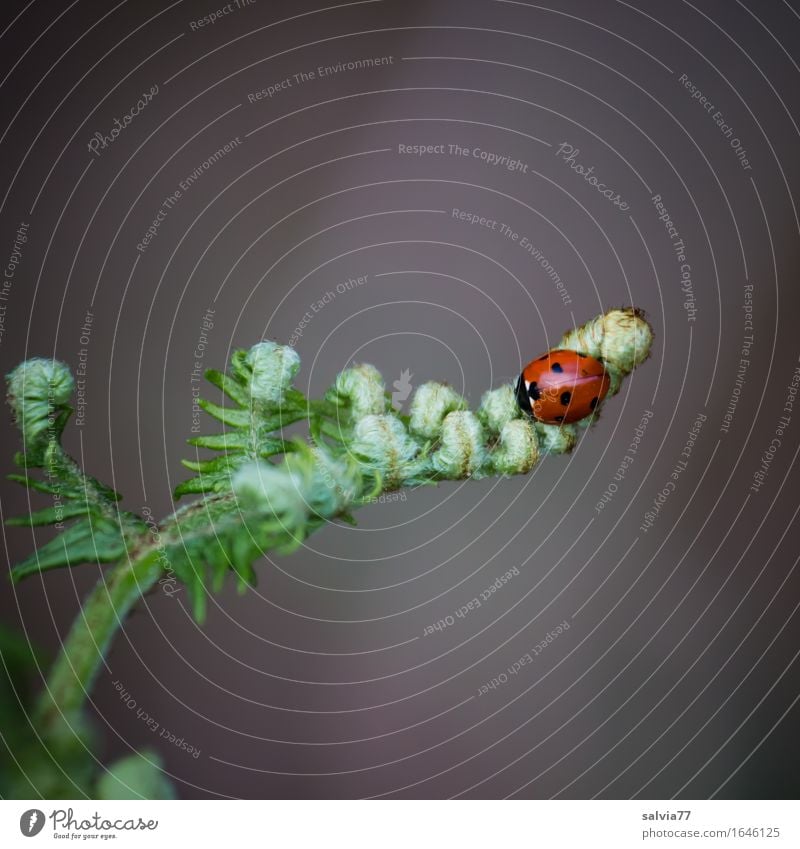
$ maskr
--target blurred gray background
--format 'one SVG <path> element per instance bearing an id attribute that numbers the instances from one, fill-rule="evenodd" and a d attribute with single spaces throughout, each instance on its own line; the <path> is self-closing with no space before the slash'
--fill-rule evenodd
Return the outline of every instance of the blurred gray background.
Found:
<path id="1" fill-rule="evenodd" d="M 85 421 L 68 430 L 67 444 L 90 472 L 120 489 L 130 510 L 169 513 L 192 425 L 192 371 L 207 309 L 215 310 L 201 361 L 222 368 L 233 348 L 265 338 L 294 343 L 303 360 L 298 387 L 318 395 L 354 360 L 374 363 L 401 397 L 428 378 L 448 381 L 477 405 L 483 390 L 515 378 L 521 365 L 552 346 L 565 329 L 613 306 L 633 303 L 646 310 L 657 335 L 652 354 L 569 457 L 549 458 L 527 477 L 431 487 L 360 511 L 358 528 L 329 526 L 293 556 L 263 559 L 257 590 L 238 597 L 232 586 L 211 600 L 207 625 L 194 624 L 183 593 L 152 592 L 128 620 L 92 693 L 92 709 L 110 757 L 146 745 L 158 748 L 183 797 L 745 797 L 796 797 L 798 754 L 798 405 L 757 492 L 750 488 L 775 435 L 798 359 L 798 156 L 800 21 L 797 3 L 454 2 L 243 2 L 202 27 L 196 22 L 220 8 L 205 2 L 4 3 L 1 257 L 6 268 L 21 222 L 29 226 L 10 287 L 0 353 L 5 371 L 28 355 L 58 356 L 75 367 L 86 348 Z M 84 566 L 0 589 L 1 616 L 53 652 L 101 568 Z M 116 679 L 159 724 L 201 751 L 197 758 L 155 736 L 118 697 Z M 649 528 L 645 515 L 668 484 L 698 415 L 706 416 L 686 464 Z M 753 344 L 743 379 L 738 382 L 748 285 L 752 285 Z M 9 563 L 32 550 L 30 530 L 3 531 Z M 513 578 L 467 617 L 453 614 L 510 570 Z M 507 669 L 565 621 L 570 625 L 514 676 Z M 4 483 L 3 516 L 25 511 L 27 495 Z M 652 412 L 632 463 L 615 479 L 640 421 Z M 580 163 L 621 198 L 616 206 L 571 166 Z M 17 437 L 6 415 L 2 423 L 3 462 L 8 468 Z M 127 127 L 94 154 L 88 143 L 112 130 L 128 114 Z M 487 163 L 480 150 L 520 161 L 515 170 Z M 402 145 L 443 145 L 441 154 L 402 154 Z M 457 219 L 454 209 L 498 222 L 494 229 Z M 652 199 L 659 194 L 679 236 L 669 232 Z M 159 210 L 165 211 L 154 238 L 138 248 Z M 426 627 L 450 615 L 454 624 L 424 637 Z M 87 311 L 94 314 L 89 344 L 80 342 Z M 158 86 L 149 103 L 132 115 L 141 94 Z M 237 138 L 229 152 L 204 169 L 215 152 Z"/>

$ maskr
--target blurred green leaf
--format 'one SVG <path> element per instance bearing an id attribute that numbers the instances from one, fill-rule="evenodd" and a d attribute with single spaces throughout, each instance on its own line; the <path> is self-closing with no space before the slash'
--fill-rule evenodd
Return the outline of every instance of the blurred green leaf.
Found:
<path id="1" fill-rule="evenodd" d="M 151 750 L 144 750 L 124 757 L 111 764 L 97 782 L 96 798 L 103 800 L 152 799 L 176 799 L 176 794 L 173 786 L 163 771 L 163 764 L 159 755 Z"/>
<path id="2" fill-rule="evenodd" d="M 13 580 L 17 581 L 32 574 L 64 566 L 75 566 L 85 563 L 100 563 L 116 561 L 125 554 L 126 548 L 120 528 L 112 521 L 96 517 L 90 517 L 78 522 L 38 549 L 30 556 L 13 567 L 11 574 Z"/>

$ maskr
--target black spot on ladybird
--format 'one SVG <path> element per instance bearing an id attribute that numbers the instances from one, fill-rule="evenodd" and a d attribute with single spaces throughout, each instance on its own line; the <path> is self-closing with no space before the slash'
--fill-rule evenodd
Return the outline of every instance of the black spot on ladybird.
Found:
<path id="1" fill-rule="evenodd" d="M 528 413 L 532 412 L 525 386 L 525 383 L 522 375 L 519 376 L 515 389 L 515 393 L 518 404 L 522 411 Z"/>
<path id="2" fill-rule="evenodd" d="M 556 362 L 551 365 L 551 371 L 557 373 L 562 373 L 563 369 L 560 363 Z"/>
<path id="3" fill-rule="evenodd" d="M 558 422 L 559 423 L 563 422 L 564 418 L 564 416 L 556 416 L 555 418 L 554 416 L 554 421 Z"/>
<path id="4" fill-rule="evenodd" d="M 571 393 L 568 391 L 566 391 L 561 394 L 560 399 L 562 405 L 567 406 L 571 403 Z"/>
<path id="5" fill-rule="evenodd" d="M 538 401 L 541 397 L 541 393 L 536 382 L 535 381 L 530 383 L 528 389 L 528 393 L 530 397 L 533 401 Z"/>
<path id="6" fill-rule="evenodd" d="M 582 358 L 586 358 L 587 355 L 585 353 L 577 352 L 578 356 Z"/>
<path id="7" fill-rule="evenodd" d="M 595 397 L 591 399 L 590 404 L 590 409 L 594 410 L 598 402 L 598 397 Z"/>

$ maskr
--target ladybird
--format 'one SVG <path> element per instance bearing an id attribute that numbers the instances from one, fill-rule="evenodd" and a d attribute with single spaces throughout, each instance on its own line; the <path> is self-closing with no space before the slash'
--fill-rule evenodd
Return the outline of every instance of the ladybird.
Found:
<path id="1" fill-rule="evenodd" d="M 602 362 L 585 354 L 571 350 L 557 349 L 550 351 L 527 364 L 520 375 L 515 390 L 518 403 L 523 412 L 544 423 L 553 424 L 572 423 L 591 415 L 608 392 L 610 380 Z"/>

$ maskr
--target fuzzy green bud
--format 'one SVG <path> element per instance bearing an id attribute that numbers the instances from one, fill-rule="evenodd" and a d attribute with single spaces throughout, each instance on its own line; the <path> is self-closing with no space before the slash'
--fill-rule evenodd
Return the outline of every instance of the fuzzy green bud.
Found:
<path id="1" fill-rule="evenodd" d="M 492 454 L 491 459 L 493 468 L 499 473 L 505 475 L 524 474 L 530 471 L 539 459 L 539 448 L 533 424 L 525 419 L 519 418 L 507 422 L 501 430 L 499 442 Z"/>
<path id="2" fill-rule="evenodd" d="M 68 404 L 74 388 L 74 380 L 69 368 L 59 361 L 43 358 L 32 358 L 21 363 L 7 377 L 8 394 L 7 398 L 26 442 L 32 444 L 38 443 L 52 425 L 54 436 L 60 436 L 69 408 Z"/>
<path id="3" fill-rule="evenodd" d="M 616 386 L 612 385 L 610 395 L 618 390 L 620 377 L 629 373 L 648 357 L 653 339 L 652 329 L 641 312 L 633 308 L 613 309 L 577 328 L 564 334 L 558 347 L 579 351 L 604 361 L 610 366 L 609 372 L 616 370 L 622 373 L 616 382 Z"/>
<path id="4" fill-rule="evenodd" d="M 457 411 L 449 414 L 445 417 L 442 427 L 440 448 L 432 456 L 432 465 L 436 472 L 448 479 L 459 479 L 479 474 L 487 459 L 487 453 L 485 448 L 483 427 L 473 412 Z"/>
<path id="5" fill-rule="evenodd" d="M 309 496 L 309 500 L 311 511 L 325 518 L 330 518 L 338 514 L 354 501 L 361 491 L 362 485 L 362 477 L 356 464 L 344 458 L 337 458 L 330 455 L 328 451 L 314 446 L 310 451 L 311 457 L 310 471 L 305 489 Z M 291 462 L 292 457 L 288 457 L 286 462 Z"/>
<path id="6" fill-rule="evenodd" d="M 367 415 L 358 421 L 355 428 L 354 441 L 352 447 L 353 453 L 371 469 L 379 473 L 384 478 L 384 489 L 393 489 L 400 485 L 403 478 L 404 469 L 414 458 L 418 450 L 418 446 L 406 431 L 402 421 L 392 415 Z"/>
<path id="7" fill-rule="evenodd" d="M 269 405 L 278 405 L 282 403 L 286 391 L 290 386 L 300 367 L 300 357 L 293 348 L 265 340 L 251 347 L 244 357 L 244 365 L 249 372 L 248 381 L 251 398 L 254 402 Z"/>
<path id="8" fill-rule="evenodd" d="M 554 425 L 537 422 L 534 425 L 540 452 L 550 454 L 568 453 L 573 449 L 577 441 L 577 433 L 575 425 Z"/>
<path id="9" fill-rule="evenodd" d="M 244 508 L 275 516 L 286 528 L 293 530 L 302 527 L 308 515 L 309 507 L 304 490 L 303 475 L 289 470 L 285 465 L 274 465 L 260 460 L 245 465 L 236 471 L 232 480 L 232 488 Z"/>
<path id="10" fill-rule="evenodd" d="M 370 415 L 379 415 L 385 412 L 387 408 L 387 401 L 384 382 L 380 373 L 375 367 L 368 364 L 363 364 L 344 370 L 338 375 L 334 384 L 327 394 L 327 398 L 337 403 L 350 405 L 353 417 L 357 420 Z"/>
<path id="11" fill-rule="evenodd" d="M 487 391 L 482 397 L 478 415 L 488 430 L 494 434 L 500 433 L 506 424 L 520 417 L 521 413 L 518 405 L 513 386 L 508 384 L 493 390 Z"/>
<path id="12" fill-rule="evenodd" d="M 443 420 L 449 413 L 467 409 L 467 401 L 447 385 L 435 382 L 427 382 L 418 387 L 411 402 L 410 413 L 410 431 L 416 435 L 429 440 L 436 439 L 441 433 Z"/>

